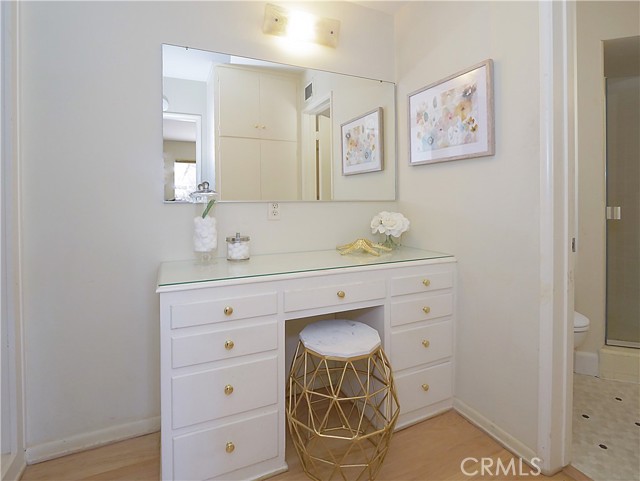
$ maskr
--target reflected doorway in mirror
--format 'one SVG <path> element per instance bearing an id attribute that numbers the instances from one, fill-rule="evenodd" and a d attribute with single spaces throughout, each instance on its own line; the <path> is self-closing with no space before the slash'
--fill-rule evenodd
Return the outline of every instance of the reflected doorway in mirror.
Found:
<path id="1" fill-rule="evenodd" d="M 168 112 L 163 112 L 163 148 L 164 170 L 164 201 L 190 202 L 190 193 L 196 190 L 201 173 L 198 167 L 201 163 L 201 117 L 197 115 Z"/>

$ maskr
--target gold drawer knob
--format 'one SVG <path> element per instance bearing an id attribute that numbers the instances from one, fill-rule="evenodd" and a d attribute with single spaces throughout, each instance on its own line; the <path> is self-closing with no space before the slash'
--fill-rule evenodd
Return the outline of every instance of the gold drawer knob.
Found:
<path id="1" fill-rule="evenodd" d="M 233 307 L 229 306 L 226 306 L 224 309 L 224 314 L 228 316 L 232 314 L 233 314 Z"/>
<path id="2" fill-rule="evenodd" d="M 231 453 L 235 450 L 235 446 L 233 442 L 227 442 L 226 445 L 225 450 L 227 453 Z"/>
<path id="3" fill-rule="evenodd" d="M 424 308 L 422 309 L 425 314 L 429 314 L 431 310 L 429 306 L 424 306 L 426 307 L 422 307 Z"/>
<path id="4" fill-rule="evenodd" d="M 346 294 L 345 293 L 345 292 L 341 290 L 337 292 L 337 296 L 340 298 L 344 298 Z"/>
<path id="5" fill-rule="evenodd" d="M 423 384 L 422 383 L 422 388 L 425 392 L 429 390 L 429 384 L 425 384 L 427 383 Z"/>
<path id="6" fill-rule="evenodd" d="M 225 395 L 229 395 L 233 393 L 234 389 L 232 385 L 229 384 L 225 386 L 224 391 Z"/>
<path id="7" fill-rule="evenodd" d="M 426 339 L 422 340 L 422 345 L 426 348 L 428 348 L 430 345 L 430 341 Z"/>
<path id="8" fill-rule="evenodd" d="M 424 279 L 422 282 L 425 287 L 429 287 L 430 285 L 430 280 L 428 279 Z"/>
<path id="9" fill-rule="evenodd" d="M 230 350 L 234 348 L 235 344 L 234 345 L 234 341 L 230 340 L 226 340 L 224 344 L 224 346 L 226 350 Z"/>

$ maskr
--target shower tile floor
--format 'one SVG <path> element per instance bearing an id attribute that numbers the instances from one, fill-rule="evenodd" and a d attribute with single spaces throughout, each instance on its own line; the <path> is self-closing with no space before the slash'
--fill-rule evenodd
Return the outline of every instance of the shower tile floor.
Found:
<path id="1" fill-rule="evenodd" d="M 595 481 L 640 481 L 640 384 L 605 380 L 587 375 L 574 374 L 573 421 L 573 456 L 572 465 Z"/>

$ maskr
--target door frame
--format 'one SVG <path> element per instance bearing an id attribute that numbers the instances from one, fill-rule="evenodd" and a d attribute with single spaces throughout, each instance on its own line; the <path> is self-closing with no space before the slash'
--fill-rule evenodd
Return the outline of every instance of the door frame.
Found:
<path id="1" fill-rule="evenodd" d="M 576 2 L 564 1 L 558 2 L 539 1 L 540 88 L 540 293 L 539 356 L 538 383 L 538 433 L 537 452 L 542 472 L 549 475 L 559 471 L 571 462 L 573 386 L 573 326 L 574 294 L 575 202 L 575 43 Z"/>
<path id="2" fill-rule="evenodd" d="M 311 168 L 307 160 L 312 158 L 315 159 L 315 142 L 308 141 L 316 138 L 316 132 L 315 119 L 317 115 L 329 108 L 331 118 L 333 115 L 333 96 L 331 91 L 312 102 L 302 110 L 302 117 L 301 133 L 302 137 L 301 142 L 302 150 L 306 145 L 306 150 L 301 152 L 301 166 L 300 170 L 301 174 L 302 200 L 315 200 L 316 186 L 317 181 L 315 167 Z M 331 175 L 333 178 L 333 150 L 330 155 L 332 159 L 331 166 Z M 330 134 L 331 138 L 331 145 L 333 145 L 333 127 Z M 331 179 L 331 190 L 333 199 L 333 179 Z M 310 189 L 314 194 L 311 199 Z M 313 185 L 313 188 L 308 186 Z"/>
<path id="3" fill-rule="evenodd" d="M 8 395 L 3 392 L 3 402 L 9 401 L 9 425 L 7 433 L 10 438 L 10 451 L 2 461 L 1 480 L 6 481 L 19 479 L 26 466 L 25 455 L 25 431 L 23 335 L 21 293 L 20 242 L 20 183 L 18 114 L 19 84 L 19 37 L 18 33 L 20 2 L 0 2 L 0 63 L 1 67 L 0 84 L 1 100 L 0 127 L 1 163 L 0 174 L 0 219 L 1 229 L 0 242 L 1 271 L 0 284 L 3 294 L 0 300 L 0 312 L 3 318 L 2 323 L 7 330 L 8 344 Z"/>

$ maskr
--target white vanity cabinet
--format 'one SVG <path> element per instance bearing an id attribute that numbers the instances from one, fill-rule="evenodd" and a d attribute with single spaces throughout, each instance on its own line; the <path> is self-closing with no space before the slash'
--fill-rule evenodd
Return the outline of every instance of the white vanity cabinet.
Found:
<path id="1" fill-rule="evenodd" d="M 217 478 L 228 479 L 243 479 L 257 476 L 259 472 L 248 469 L 244 475 L 242 469 L 269 460 L 276 460 L 280 449 L 278 445 L 280 386 L 278 306 L 278 292 L 271 288 L 246 289 L 242 286 L 212 287 L 201 289 L 196 285 L 187 290 L 161 293 L 162 413 L 162 451 L 163 479 L 189 480 Z M 236 470 L 236 475 L 227 475 Z"/>
<path id="2" fill-rule="evenodd" d="M 454 301 L 454 281 L 455 273 L 453 264 L 440 264 L 427 267 L 417 267 L 404 269 L 391 279 L 390 322 L 391 350 L 390 359 L 399 396 L 401 409 L 398 427 L 414 423 L 451 406 L 453 383 Z"/>
<path id="3" fill-rule="evenodd" d="M 189 262 L 163 262 L 159 274 L 157 291 L 160 295 L 161 333 L 161 408 L 162 478 L 167 480 L 258 479 L 286 470 L 285 453 L 286 424 L 284 408 L 289 353 L 285 327 L 321 318 L 345 317 L 365 322 L 379 331 L 394 372 L 401 412 L 397 427 L 403 427 L 452 407 L 453 348 L 455 313 L 455 259 L 449 255 L 403 247 L 399 250 L 379 257 L 361 255 L 341 256 L 334 251 L 255 256 L 245 263 L 235 263 L 220 259 L 208 267 Z"/>

